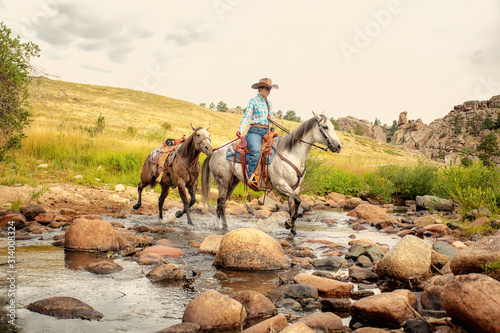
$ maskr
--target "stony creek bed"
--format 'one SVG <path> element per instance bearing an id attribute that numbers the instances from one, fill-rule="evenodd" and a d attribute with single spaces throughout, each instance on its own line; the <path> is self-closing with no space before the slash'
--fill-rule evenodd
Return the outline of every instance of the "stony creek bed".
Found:
<path id="1" fill-rule="evenodd" d="M 215 255 L 200 253 L 198 249 L 188 244 L 192 241 L 202 242 L 206 236 L 224 234 L 216 224 L 216 217 L 210 214 L 192 214 L 196 227 L 188 227 L 186 217 L 166 223 L 174 213 L 173 209 L 166 212 L 167 216 L 162 224 L 174 229 L 173 233 L 147 234 L 157 240 L 164 238 L 170 241 L 170 246 L 182 249 L 186 256 L 182 258 L 167 258 L 169 262 L 188 268 L 188 280 L 184 282 L 162 283 L 153 283 L 145 276 L 153 266 L 142 266 L 127 256 L 105 253 L 72 252 L 53 246 L 54 236 L 62 234 L 63 230 L 36 236 L 30 240 L 16 240 L 17 279 L 17 306 L 18 326 L 25 332 L 156 332 L 182 321 L 184 310 L 190 301 L 205 291 L 213 289 L 228 295 L 244 290 L 253 290 L 268 296 L 280 283 L 279 272 L 256 272 L 223 270 L 229 279 L 221 281 L 213 276 L 218 270 L 212 265 Z M 356 231 L 352 229 L 346 212 L 338 210 L 320 210 L 297 219 L 298 235 L 292 238 L 283 226 L 284 218 L 273 217 L 263 220 L 231 216 L 228 221 L 231 230 L 251 227 L 265 232 L 278 241 L 285 240 L 293 245 L 304 244 L 320 259 L 328 247 L 323 243 L 313 243 L 308 240 L 321 240 L 335 242 L 348 248 L 350 240 L 366 238 L 390 248 L 402 238 L 395 235 L 381 232 L 365 224 L 366 230 Z M 103 314 L 103 318 L 98 321 L 75 319 L 59 319 L 29 311 L 24 307 L 32 302 L 54 296 L 67 296 L 79 299 Z M 90 263 L 104 258 L 114 261 L 123 267 L 122 271 L 107 275 L 96 275 L 81 268 Z M 108 221 L 118 221 L 128 228 L 141 225 L 160 226 L 157 216 L 131 215 L 126 218 L 115 218 L 103 217 Z M 304 316 L 304 310 L 299 313 L 278 306 L 278 313 L 292 316 Z M 350 318 L 347 313 L 341 321 L 348 326 Z M 337 221 L 336 225 L 324 222 L 325 218 Z M 298 272 L 312 272 L 312 270 L 294 268 Z M 373 289 L 376 294 L 381 292 L 374 284 Z M 0 242 L 5 243 L 7 238 L 1 238 Z M 318 308 L 307 313 L 319 312 Z M 7 247 L 2 244 L 2 251 Z"/>

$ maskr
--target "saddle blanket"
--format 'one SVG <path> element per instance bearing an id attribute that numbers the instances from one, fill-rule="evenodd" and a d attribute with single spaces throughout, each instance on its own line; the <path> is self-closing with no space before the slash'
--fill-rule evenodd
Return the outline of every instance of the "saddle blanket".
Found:
<path id="1" fill-rule="evenodd" d="M 234 161 L 234 157 L 236 154 L 236 161 L 237 163 L 241 163 L 241 156 L 240 152 L 236 152 L 233 144 L 230 144 L 228 148 L 226 154 L 226 159 L 230 161 Z M 266 164 L 270 164 L 272 161 L 274 157 L 275 153 L 280 137 L 276 137 L 273 145 L 273 149 L 271 151 L 267 156 L 266 154 Z M 248 163 L 248 152 L 245 157 L 246 157 L 246 163 Z"/>

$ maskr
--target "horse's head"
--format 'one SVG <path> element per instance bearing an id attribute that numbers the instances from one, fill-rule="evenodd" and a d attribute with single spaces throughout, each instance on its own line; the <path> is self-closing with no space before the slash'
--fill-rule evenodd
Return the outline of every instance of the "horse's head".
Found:
<path id="1" fill-rule="evenodd" d="M 210 136 L 211 136 L 208 130 L 210 126 L 210 125 L 205 129 L 201 127 L 196 129 L 195 129 L 193 125 L 191 124 L 192 129 L 195 131 L 194 136 L 195 148 L 200 151 L 206 154 L 207 156 L 212 154 L 213 149 L 212 149 Z"/>
<path id="2" fill-rule="evenodd" d="M 334 131 L 334 126 L 328 118 L 324 114 L 318 115 L 313 112 L 313 114 L 316 119 L 318 127 L 318 133 L 320 134 L 315 137 L 315 141 L 323 144 L 328 147 L 331 152 L 335 152 L 340 153 L 342 146 L 339 139 L 336 134 L 335 129 Z"/>

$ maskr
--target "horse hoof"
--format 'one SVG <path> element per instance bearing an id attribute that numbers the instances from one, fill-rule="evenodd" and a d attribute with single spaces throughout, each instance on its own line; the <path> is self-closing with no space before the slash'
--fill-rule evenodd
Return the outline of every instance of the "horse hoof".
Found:
<path id="1" fill-rule="evenodd" d="M 179 210 L 179 212 L 178 210 L 175 214 L 176 218 L 178 218 L 182 217 L 183 213 L 183 212 Z"/>
<path id="2" fill-rule="evenodd" d="M 134 210 L 136 210 L 140 208 L 141 206 L 141 204 L 135 204 L 133 207 Z"/>
<path id="3" fill-rule="evenodd" d="M 291 225 L 287 222 L 286 221 L 284 225 L 286 229 L 290 229 Z"/>

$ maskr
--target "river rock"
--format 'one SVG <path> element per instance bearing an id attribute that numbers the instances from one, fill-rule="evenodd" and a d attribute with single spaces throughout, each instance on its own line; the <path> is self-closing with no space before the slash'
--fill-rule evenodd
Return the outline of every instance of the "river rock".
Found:
<path id="1" fill-rule="evenodd" d="M 283 296 L 291 298 L 301 300 L 301 299 L 310 298 L 318 299 L 318 290 L 315 286 L 304 284 L 296 283 L 298 284 L 285 285 L 283 288 Z"/>
<path id="2" fill-rule="evenodd" d="M 184 252 L 180 249 L 168 246 L 160 245 L 154 245 L 156 246 L 151 246 L 146 248 L 138 253 L 136 254 L 140 257 L 145 254 L 151 253 L 155 253 L 158 254 L 163 257 L 181 257 L 185 256 Z"/>
<path id="3" fill-rule="evenodd" d="M 372 327 L 361 327 L 363 328 L 359 328 L 351 332 L 354 333 L 388 333 L 389 331 L 385 329 L 378 328 Z M 453 332 L 448 332 L 451 333 Z"/>
<path id="4" fill-rule="evenodd" d="M 233 298 L 244 306 L 247 313 L 247 318 L 251 318 L 262 317 L 266 316 L 275 315 L 277 312 L 276 306 L 272 303 L 270 299 L 258 292 L 249 290 L 241 291 L 236 293 Z"/>
<path id="5" fill-rule="evenodd" d="M 283 328 L 288 326 L 287 316 L 280 314 L 265 320 L 242 331 L 245 333 L 251 333 L 272 332 L 281 332 Z"/>
<path id="6" fill-rule="evenodd" d="M 312 333 L 316 332 L 304 323 L 302 322 L 297 322 L 293 324 L 288 326 L 279 332 L 282 333 Z"/>
<path id="7" fill-rule="evenodd" d="M 217 329 L 226 329 L 239 327 L 241 323 L 245 321 L 247 316 L 246 310 L 241 303 L 222 294 L 214 290 L 208 290 L 191 301 L 186 308 L 182 320 L 184 322 L 192 322 L 200 325 L 202 330 Z"/>
<path id="8" fill-rule="evenodd" d="M 346 215 L 353 216 L 365 220 L 370 221 L 385 220 L 389 218 L 389 216 L 386 211 L 386 210 L 380 207 L 370 204 L 360 204 L 353 210 Z"/>
<path id="9" fill-rule="evenodd" d="M 491 263 L 500 260 L 500 236 L 490 236 L 482 239 L 461 250 L 451 259 L 450 268 L 455 275 L 473 273 L 480 273 L 484 271 L 484 265 L 487 263 Z"/>
<path id="10" fill-rule="evenodd" d="M 431 263 L 431 246 L 427 243 L 419 238 L 411 235 L 408 235 L 403 238 L 390 250 L 383 257 L 378 263 L 377 272 L 404 282 L 414 279 L 426 277 L 430 273 Z"/>
<path id="11" fill-rule="evenodd" d="M 110 261 L 104 260 L 102 261 L 94 262 L 84 266 L 85 269 L 90 272 L 96 274 L 109 274 L 117 272 L 123 270 L 123 267 L 116 263 Z"/>
<path id="12" fill-rule="evenodd" d="M 28 205 L 20 208 L 20 213 L 24 215 L 26 217 L 27 221 L 32 221 L 38 215 L 42 213 L 46 213 L 46 210 L 42 207 L 34 204 L 30 204 Z"/>
<path id="13" fill-rule="evenodd" d="M 331 258 L 326 258 L 314 259 L 312 265 L 316 268 L 328 269 L 336 271 L 342 267 L 346 267 L 348 262 L 344 259 L 346 258 L 338 257 L 329 257 Z"/>
<path id="14" fill-rule="evenodd" d="M 168 263 L 164 258 L 164 257 L 157 253 L 147 253 L 142 255 L 137 259 L 137 263 L 140 265 L 159 265 L 164 263 Z"/>
<path id="15" fill-rule="evenodd" d="M 3 229 L 9 229 L 9 227 L 14 227 L 16 230 L 24 228 L 26 225 L 26 217 L 20 213 L 16 211 L 12 210 L 8 210 L 6 214 L 1 217 L 0 218 L 0 228 Z"/>
<path id="16" fill-rule="evenodd" d="M 417 210 L 432 210 L 449 211 L 453 211 L 454 207 L 452 201 L 450 200 L 428 195 L 422 196 L 416 196 L 416 204 Z"/>
<path id="17" fill-rule="evenodd" d="M 65 238 L 65 248 L 80 251 L 99 251 L 103 252 L 120 250 L 119 237 L 110 223 L 99 219 L 91 219 L 77 218 L 66 231 Z"/>
<path id="18" fill-rule="evenodd" d="M 458 251 L 450 244 L 446 242 L 442 241 L 437 241 L 433 243 L 433 249 L 438 253 L 445 255 L 450 259 L 456 255 Z"/>
<path id="19" fill-rule="evenodd" d="M 328 332 L 343 331 L 343 326 L 341 318 L 335 314 L 331 312 L 323 312 L 321 313 L 316 313 L 300 318 L 297 322 L 302 322 L 315 331 L 324 332 Z"/>
<path id="20" fill-rule="evenodd" d="M 350 291 L 354 288 L 353 284 L 325 278 L 313 275 L 311 274 L 301 273 L 296 275 L 293 279 L 296 283 L 308 285 L 311 285 L 317 288 L 319 292 L 324 294 L 324 296 L 329 297 L 348 297 Z"/>
<path id="21" fill-rule="evenodd" d="M 226 234 L 221 241 L 221 244 L 214 261 L 214 266 L 224 268 L 244 270 L 277 270 L 290 268 L 291 264 L 291 260 L 284 252 L 280 244 L 274 239 L 265 233 L 259 230 L 251 228 L 241 228 L 232 231 Z"/>
<path id="22" fill-rule="evenodd" d="M 378 281 L 378 275 L 375 273 L 370 269 L 365 268 L 357 266 L 353 266 L 349 267 L 349 277 L 354 281 L 364 282 L 363 281 L 369 282 L 373 282 Z"/>
<path id="23" fill-rule="evenodd" d="M 53 297 L 37 301 L 28 305 L 27 309 L 31 311 L 51 316 L 62 319 L 82 319 L 99 320 L 104 316 L 99 312 L 95 311 L 91 306 L 75 298 L 59 296 L 60 297 Z"/>
<path id="24" fill-rule="evenodd" d="M 225 236 L 221 235 L 209 235 L 204 239 L 199 248 L 199 252 L 202 253 L 207 253 L 214 254 L 214 255 L 218 252 L 222 238 Z"/>
<path id="25" fill-rule="evenodd" d="M 186 280 L 186 273 L 183 268 L 176 264 L 163 264 L 158 266 L 157 266 L 150 271 L 146 276 L 151 280 L 156 282 L 160 281 L 177 280 Z"/>
<path id="26" fill-rule="evenodd" d="M 442 311 L 444 310 L 441 299 L 441 294 L 445 286 L 439 285 L 433 285 L 422 292 L 421 296 L 421 300 L 422 308 L 426 310 Z"/>
<path id="27" fill-rule="evenodd" d="M 498 295 L 500 295 L 500 282 L 485 275 L 472 273 L 474 274 L 462 275 L 457 276 L 446 284 L 440 298 L 448 315 L 452 317 L 454 321 L 459 323 L 472 332 L 483 332 L 487 333 L 500 332 L 500 301 Z"/>
<path id="28" fill-rule="evenodd" d="M 200 325 L 193 323 L 183 322 L 185 323 L 174 324 L 176 325 L 171 326 L 160 331 L 157 333 L 196 333 L 200 332 Z"/>
<path id="29" fill-rule="evenodd" d="M 361 322 L 365 326 L 395 328 L 399 328 L 405 321 L 414 317 L 414 313 L 406 304 L 416 309 L 417 307 L 417 300 L 415 296 L 411 291 L 404 289 L 398 289 L 392 292 L 388 292 L 364 298 L 352 304 L 350 308 L 350 313 L 352 317 L 351 321 L 351 325 L 357 322 Z"/>

